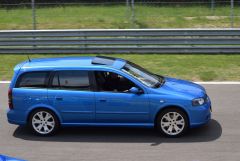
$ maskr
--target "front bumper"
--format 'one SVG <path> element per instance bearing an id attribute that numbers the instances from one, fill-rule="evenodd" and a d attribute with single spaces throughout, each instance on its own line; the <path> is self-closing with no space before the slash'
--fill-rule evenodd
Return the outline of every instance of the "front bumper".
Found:
<path id="1" fill-rule="evenodd" d="M 189 120 L 190 118 L 190 127 L 193 128 L 191 127 L 196 127 L 201 126 L 208 123 L 209 122 L 211 118 L 211 114 L 212 108 L 210 98 L 209 101 L 205 103 L 205 104 L 201 106 L 191 107 L 189 111 L 190 115 Z"/>

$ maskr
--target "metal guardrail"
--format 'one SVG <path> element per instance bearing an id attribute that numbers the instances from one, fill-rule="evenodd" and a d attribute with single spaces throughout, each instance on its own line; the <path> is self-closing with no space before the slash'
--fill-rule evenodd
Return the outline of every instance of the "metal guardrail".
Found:
<path id="1" fill-rule="evenodd" d="M 240 53 L 240 29 L 86 29 L 82 30 L 4 30 L 0 31 L 0 53 Z"/>

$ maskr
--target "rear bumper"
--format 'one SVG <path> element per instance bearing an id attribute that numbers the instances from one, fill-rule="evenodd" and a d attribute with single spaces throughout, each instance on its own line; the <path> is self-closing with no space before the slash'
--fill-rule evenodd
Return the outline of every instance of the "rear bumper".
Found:
<path id="1" fill-rule="evenodd" d="M 25 125 L 26 123 L 25 114 L 21 112 L 13 110 L 8 110 L 7 113 L 7 118 L 9 123 L 12 124 L 21 125 Z"/>

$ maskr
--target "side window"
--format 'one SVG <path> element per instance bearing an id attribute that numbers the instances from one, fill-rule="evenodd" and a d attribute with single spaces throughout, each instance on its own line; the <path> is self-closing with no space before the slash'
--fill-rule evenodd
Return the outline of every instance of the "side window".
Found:
<path id="1" fill-rule="evenodd" d="M 87 71 L 58 71 L 60 72 L 56 72 L 53 78 L 51 87 L 54 88 L 62 89 L 77 90 L 90 90 L 90 85 L 89 76 Z"/>
<path id="2" fill-rule="evenodd" d="M 95 76 L 98 90 L 100 91 L 104 91 L 121 92 L 128 92 L 129 89 L 136 86 L 133 82 L 122 76 L 118 74 L 110 72 L 99 71 L 95 71 Z"/>
<path id="3" fill-rule="evenodd" d="M 21 75 L 17 81 L 16 87 L 19 88 L 47 88 L 48 80 L 49 76 L 49 72 L 27 72 L 29 73 L 25 73 Z"/>

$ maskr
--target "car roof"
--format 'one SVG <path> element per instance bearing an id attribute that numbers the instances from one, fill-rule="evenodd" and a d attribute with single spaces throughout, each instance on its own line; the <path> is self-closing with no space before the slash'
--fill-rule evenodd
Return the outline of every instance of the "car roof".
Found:
<path id="1" fill-rule="evenodd" d="M 120 69 L 126 64 L 126 60 L 121 59 L 117 58 L 101 56 L 80 56 L 76 57 L 65 57 L 45 58 L 41 58 L 31 59 L 28 61 L 23 62 L 17 65 L 14 70 L 21 68 L 26 70 L 29 69 L 34 69 L 39 68 L 43 69 L 62 68 L 79 68 L 83 67 L 94 68 L 109 68 Z"/>

